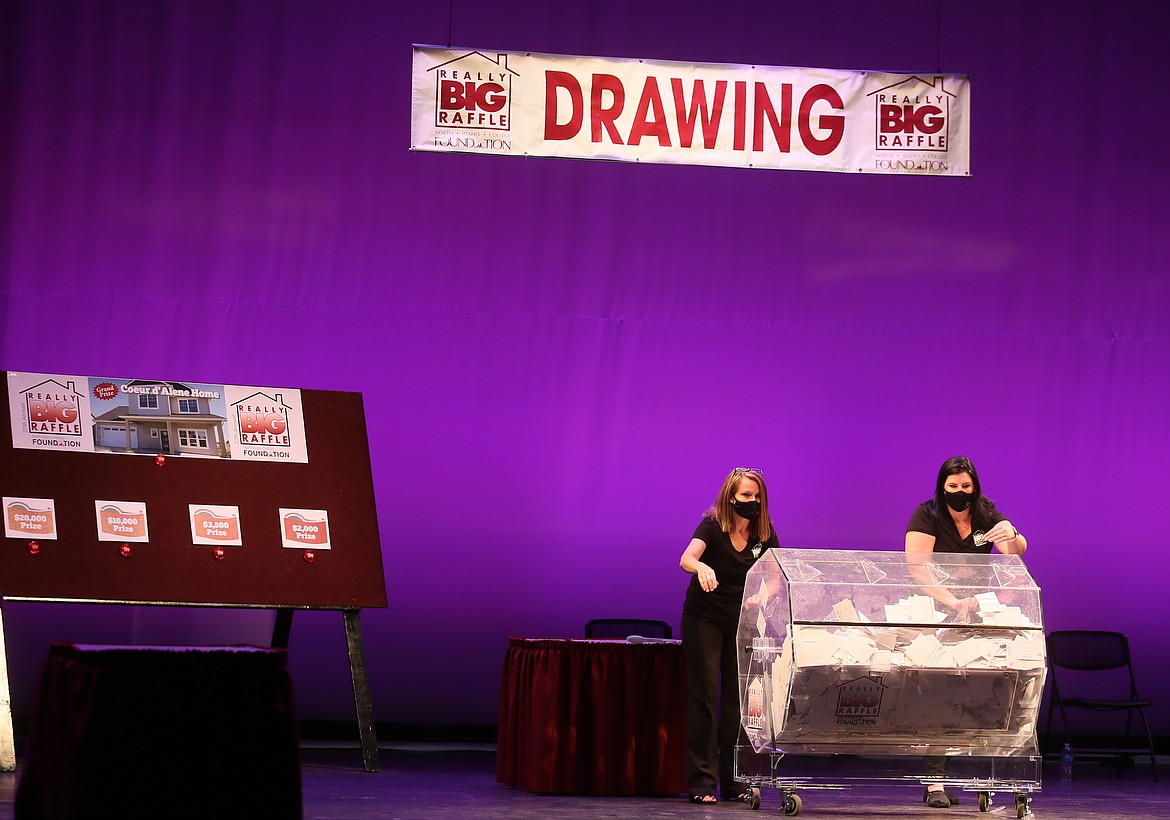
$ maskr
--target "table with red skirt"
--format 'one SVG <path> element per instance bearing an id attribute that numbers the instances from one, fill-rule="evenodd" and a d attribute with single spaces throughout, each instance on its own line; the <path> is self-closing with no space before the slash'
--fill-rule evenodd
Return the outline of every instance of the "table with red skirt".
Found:
<path id="1" fill-rule="evenodd" d="M 630 643 L 622 640 L 583 640 L 510 638 L 502 671 L 497 750 L 497 781 L 534 793 L 621 795 L 665 795 L 686 792 L 685 759 L 686 670 L 679 642 Z"/>

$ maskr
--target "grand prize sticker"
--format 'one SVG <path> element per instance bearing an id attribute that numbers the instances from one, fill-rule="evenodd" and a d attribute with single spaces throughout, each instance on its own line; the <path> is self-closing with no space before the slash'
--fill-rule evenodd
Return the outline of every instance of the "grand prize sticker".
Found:
<path id="1" fill-rule="evenodd" d="M 149 542 L 146 506 L 144 502 L 96 500 L 95 505 L 97 520 L 97 535 L 99 541 L 134 542 Z"/>
<path id="2" fill-rule="evenodd" d="M 239 506 L 191 504 L 189 510 L 193 543 L 199 545 L 215 545 L 219 546 L 230 545 L 242 546 L 242 536 L 239 518 Z"/>
<path id="3" fill-rule="evenodd" d="M 282 538 L 282 546 L 286 548 L 311 548 L 315 550 L 327 550 L 331 548 L 328 520 L 328 512 L 324 510 L 279 508 Z"/>
<path id="4" fill-rule="evenodd" d="M 6 537 L 51 540 L 57 540 L 55 516 L 55 503 L 53 499 L 13 497 L 3 497 L 5 532 Z"/>

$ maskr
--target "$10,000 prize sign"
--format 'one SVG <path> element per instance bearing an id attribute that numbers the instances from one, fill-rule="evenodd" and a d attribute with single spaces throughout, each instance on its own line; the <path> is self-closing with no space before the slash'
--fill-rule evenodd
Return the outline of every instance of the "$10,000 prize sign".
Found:
<path id="1" fill-rule="evenodd" d="M 413 51 L 411 148 L 416 150 L 837 172 L 969 176 L 969 77 L 951 74 L 913 75 L 858 71 L 586 57 L 415 46 Z"/>

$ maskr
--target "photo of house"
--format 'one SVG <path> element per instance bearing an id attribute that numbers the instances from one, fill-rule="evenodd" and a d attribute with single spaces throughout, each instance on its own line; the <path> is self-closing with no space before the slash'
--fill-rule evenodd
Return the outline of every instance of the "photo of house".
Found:
<path id="1" fill-rule="evenodd" d="M 209 457 L 230 457 L 230 448 L 225 428 L 222 388 L 208 390 L 178 382 L 139 380 L 129 380 L 117 386 L 116 400 L 120 403 L 94 417 L 94 451 L 176 455 L 188 454 Z"/>

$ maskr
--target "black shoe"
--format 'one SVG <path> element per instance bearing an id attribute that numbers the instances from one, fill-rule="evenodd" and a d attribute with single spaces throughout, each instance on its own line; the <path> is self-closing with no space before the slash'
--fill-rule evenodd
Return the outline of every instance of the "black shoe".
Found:
<path id="1" fill-rule="evenodd" d="M 933 808 L 948 808 L 959 803 L 959 799 L 945 790 L 934 790 L 932 791 L 928 788 L 924 790 L 924 795 L 923 799 L 926 805 Z"/>

